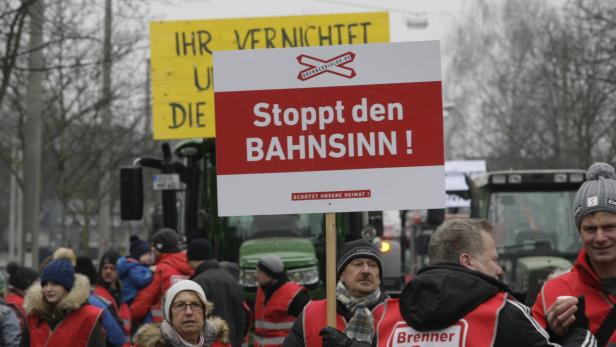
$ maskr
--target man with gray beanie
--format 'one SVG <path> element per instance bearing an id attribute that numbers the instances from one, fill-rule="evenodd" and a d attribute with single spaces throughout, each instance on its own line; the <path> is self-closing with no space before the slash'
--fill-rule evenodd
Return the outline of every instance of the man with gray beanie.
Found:
<path id="1" fill-rule="evenodd" d="M 309 302 L 302 313 L 297 319 L 283 345 L 284 347 L 301 346 L 318 347 L 325 346 L 356 347 L 371 346 L 375 333 L 373 312 L 387 297 L 380 289 L 382 274 L 382 256 L 376 245 L 363 239 L 343 243 L 339 251 L 337 265 L 337 275 L 339 279 L 336 289 L 336 328 L 327 327 L 327 300 L 318 300 Z"/>
<path id="2" fill-rule="evenodd" d="M 588 170 L 586 180 L 579 189 L 575 198 L 573 208 L 574 218 L 583 246 L 572 269 L 547 280 L 538 296 L 532 311 L 534 317 L 555 336 L 562 336 L 575 321 L 574 313 L 577 311 L 578 297 L 585 297 L 586 314 L 589 321 L 589 330 L 597 336 L 598 346 L 616 345 L 616 177 L 616 173 L 611 165 L 604 163 L 594 163 Z"/>
<path id="3" fill-rule="evenodd" d="M 279 256 L 271 254 L 260 258 L 256 266 L 257 295 L 255 301 L 255 326 L 254 347 L 264 346 L 271 347 L 281 345 L 299 314 L 310 299 L 305 288 L 289 280 L 284 269 L 284 264 Z"/>

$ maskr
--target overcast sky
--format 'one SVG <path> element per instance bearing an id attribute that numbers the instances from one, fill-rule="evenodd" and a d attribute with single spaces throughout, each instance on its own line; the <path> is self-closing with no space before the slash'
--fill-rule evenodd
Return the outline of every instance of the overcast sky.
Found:
<path id="1" fill-rule="evenodd" d="M 324 0 L 169 0 L 169 4 L 164 5 L 158 4 L 153 6 L 151 20 L 178 20 L 251 17 L 293 15 L 322 14 L 353 12 L 382 11 L 389 11 L 390 17 L 390 36 L 392 42 L 423 40 L 442 40 L 452 24 L 460 18 L 464 7 L 469 0 Z M 428 23 L 427 27 L 419 28 L 408 26 L 409 19 L 417 19 L 426 18 Z"/>

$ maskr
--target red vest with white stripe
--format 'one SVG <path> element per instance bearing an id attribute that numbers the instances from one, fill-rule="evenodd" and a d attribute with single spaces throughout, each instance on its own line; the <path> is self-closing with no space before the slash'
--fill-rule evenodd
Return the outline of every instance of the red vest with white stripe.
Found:
<path id="1" fill-rule="evenodd" d="M 87 346 L 97 323 L 103 311 L 97 307 L 89 305 L 84 305 L 78 309 L 69 313 L 56 327 L 52 332 L 47 322 L 37 316 L 32 314 L 28 316 L 28 323 L 30 331 L 30 347 L 54 346 L 71 347 L 83 347 Z"/>
<path id="2" fill-rule="evenodd" d="M 579 253 L 576 263 L 571 270 L 553 277 L 547 280 L 538 295 L 532 310 L 533 316 L 543 327 L 547 327 L 547 323 L 546 316 L 548 308 L 557 300 L 558 296 L 585 296 L 585 313 L 589 321 L 589 329 L 591 333 L 597 334 L 600 327 L 616 303 L 616 296 L 603 293 L 601 286 L 601 280 L 596 274 L 586 256 L 586 252 L 583 248 Z M 616 344 L 616 330 L 607 341 L 611 344 Z"/>
<path id="3" fill-rule="evenodd" d="M 456 323 L 444 329 L 432 331 L 418 331 L 408 326 L 399 311 L 399 299 L 390 299 L 385 302 L 384 309 L 382 316 L 377 324 L 377 347 L 412 347 L 419 346 L 434 347 L 438 346 L 449 347 L 485 347 L 492 346 L 495 340 L 497 319 L 499 313 L 506 302 L 507 293 L 500 292 L 474 309 Z"/>
<path id="4" fill-rule="evenodd" d="M 265 304 L 265 294 L 261 287 L 257 287 L 257 292 L 255 304 L 255 336 L 254 347 L 268 347 L 281 346 L 284 339 L 288 334 L 296 318 L 288 313 L 289 305 L 298 293 L 305 289 L 300 285 L 293 282 L 289 281 L 276 290 L 272 295 L 267 304 Z"/>
<path id="5" fill-rule="evenodd" d="M 320 330 L 327 326 L 327 300 L 317 300 L 315 301 L 311 301 L 305 306 L 302 319 L 304 336 L 304 345 L 312 347 L 322 347 L 322 338 L 319 334 Z M 336 316 L 336 328 L 342 332 L 346 331 L 347 323 L 345 318 L 341 315 L 337 313 Z"/>
<path id="6" fill-rule="evenodd" d="M 103 286 L 97 285 L 95 288 L 94 293 L 97 297 L 101 298 L 105 303 L 112 305 L 119 317 L 123 323 L 123 330 L 126 335 L 130 337 L 131 327 L 131 313 L 129 308 L 127 304 L 123 302 L 118 308 L 118 304 L 112 294 L 105 288 Z"/>

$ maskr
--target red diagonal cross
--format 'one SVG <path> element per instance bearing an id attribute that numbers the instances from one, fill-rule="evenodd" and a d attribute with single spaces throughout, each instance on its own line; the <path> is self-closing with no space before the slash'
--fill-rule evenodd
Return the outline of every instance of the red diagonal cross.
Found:
<path id="1" fill-rule="evenodd" d="M 344 66 L 353 61 L 355 57 L 355 53 L 351 52 L 347 52 L 328 60 L 323 60 L 303 54 L 299 55 L 297 59 L 300 64 L 309 67 L 301 71 L 300 71 L 297 78 L 304 81 L 324 73 L 326 72 L 349 78 L 355 77 L 356 73 L 354 69 Z"/>

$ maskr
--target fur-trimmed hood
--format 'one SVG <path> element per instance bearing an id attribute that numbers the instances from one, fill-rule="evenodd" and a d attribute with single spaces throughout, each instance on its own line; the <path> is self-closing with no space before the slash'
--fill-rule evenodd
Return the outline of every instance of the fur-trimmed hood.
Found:
<path id="1" fill-rule="evenodd" d="M 40 282 L 34 283 L 27 291 L 24 300 L 24 308 L 27 314 L 35 314 L 46 320 L 55 319 L 59 317 L 63 317 L 87 303 L 88 298 L 90 294 L 90 283 L 86 276 L 79 274 L 75 274 L 75 281 L 73 287 L 61 301 L 57 305 L 53 306 L 47 303 L 44 299 Z"/>
<path id="2" fill-rule="evenodd" d="M 167 343 L 162 335 L 159 325 L 155 324 L 148 324 L 141 327 L 134 336 L 134 342 L 137 347 L 148 347 L 167 346 Z M 213 336 L 215 341 L 219 341 L 223 343 L 229 343 L 229 328 L 226 322 L 222 319 L 218 317 L 209 317 L 206 321 L 206 334 Z"/>

